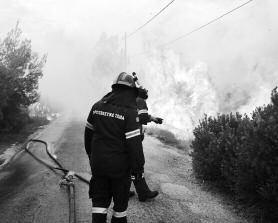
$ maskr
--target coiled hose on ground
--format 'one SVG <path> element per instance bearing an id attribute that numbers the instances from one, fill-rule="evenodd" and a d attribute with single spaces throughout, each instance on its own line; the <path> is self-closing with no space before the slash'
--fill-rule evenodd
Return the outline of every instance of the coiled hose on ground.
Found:
<path id="1" fill-rule="evenodd" d="M 64 185 L 67 187 L 69 196 L 69 223 L 75 223 L 76 221 L 75 199 L 75 187 L 73 179 L 75 177 L 81 181 L 89 185 L 89 181 L 83 177 L 76 173 L 67 169 L 65 169 L 57 159 L 57 158 L 52 155 L 48 149 L 48 145 L 45 141 L 37 139 L 30 139 L 22 146 L 24 146 L 24 150 L 31 156 L 40 163 L 48 168 L 57 174 L 56 170 L 62 171 L 63 173 L 64 174 L 60 183 L 60 186 Z M 29 150 L 29 148 L 32 143 L 39 143 L 43 144 L 47 154 L 51 159 L 57 165 L 56 167 L 46 162 L 37 156 Z"/>

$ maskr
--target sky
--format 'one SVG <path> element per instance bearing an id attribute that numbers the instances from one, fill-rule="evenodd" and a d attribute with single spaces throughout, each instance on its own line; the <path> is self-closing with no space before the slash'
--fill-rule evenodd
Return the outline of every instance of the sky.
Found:
<path id="1" fill-rule="evenodd" d="M 127 39 L 128 64 L 126 70 L 128 72 L 136 71 L 141 81 L 149 90 L 149 111 L 161 116 L 165 119 L 165 127 L 180 130 L 188 137 L 193 128 L 204 113 L 213 115 L 219 112 L 229 112 L 233 111 L 250 112 L 257 106 L 269 103 L 271 90 L 278 84 L 278 28 L 278 17 L 277 13 L 278 1 L 272 0 L 255 0 L 242 8 L 205 28 L 162 49 L 158 47 L 202 25 L 241 4 L 247 0 L 177 0 L 154 20 L 134 35 Z M 44 76 L 40 82 L 40 92 L 43 97 L 56 104 L 62 105 L 69 110 L 74 109 L 80 113 L 86 114 L 92 103 L 108 91 L 113 80 L 121 68 L 105 70 L 105 62 L 110 63 L 110 60 L 117 64 L 118 58 L 105 58 L 103 71 L 99 65 L 96 71 L 93 64 L 97 63 L 96 55 L 101 49 L 96 50 L 96 45 L 104 32 L 108 38 L 113 37 L 121 53 L 124 47 L 124 35 L 132 32 L 167 4 L 171 0 L 123 0 L 113 1 L 104 0 L 100 1 L 92 0 L 0 0 L 0 40 L 19 21 L 25 37 L 32 40 L 32 48 L 41 55 L 46 53 L 48 57 L 44 70 Z"/>

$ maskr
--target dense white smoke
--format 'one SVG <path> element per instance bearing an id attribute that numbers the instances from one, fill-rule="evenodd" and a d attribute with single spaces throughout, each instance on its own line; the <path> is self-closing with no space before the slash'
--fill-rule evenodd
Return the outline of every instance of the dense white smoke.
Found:
<path id="1" fill-rule="evenodd" d="M 257 106 L 261 106 L 270 102 L 270 95 L 271 91 L 278 83 L 278 72 L 277 61 L 270 59 L 260 59 L 254 66 L 247 65 L 245 75 L 232 84 L 223 84 L 223 86 L 217 86 L 217 79 L 214 73 L 211 72 L 206 63 L 198 61 L 194 63 L 186 63 L 180 55 L 170 50 L 162 51 L 150 54 L 143 60 L 139 76 L 142 77 L 144 85 L 150 90 L 150 97 L 148 101 L 150 112 L 165 119 L 165 124 L 163 127 L 173 131 L 181 137 L 188 139 L 192 137 L 192 131 L 204 114 L 215 115 L 218 113 L 228 113 L 238 111 L 249 115 Z"/>
<path id="2" fill-rule="evenodd" d="M 271 91 L 274 87 L 278 85 L 278 62 L 269 57 L 265 58 L 262 57 L 252 64 L 247 71 L 246 75 L 239 79 L 242 81 L 236 85 L 229 86 L 225 89 L 220 89 L 222 90 L 219 94 L 223 92 L 224 97 L 222 96 L 220 101 L 222 105 L 220 108 L 220 112 L 240 111 L 240 112 L 249 114 L 258 106 L 262 106 L 270 103 L 270 97 Z"/>
<path id="3" fill-rule="evenodd" d="M 233 112 L 237 111 L 248 114 L 257 107 L 269 103 L 271 90 L 278 85 L 278 60 L 278 45 L 275 43 L 278 35 L 277 26 L 278 22 L 275 10 L 278 6 L 278 2 L 272 1 L 256 1 L 230 16 L 227 17 L 205 29 L 179 41 L 161 50 L 158 46 L 179 35 L 181 29 L 189 31 L 210 20 L 245 1 L 214 1 L 206 3 L 202 1 L 190 2 L 179 2 L 173 13 L 169 12 L 168 17 L 162 18 L 159 22 L 161 26 L 156 26 L 152 33 L 149 29 L 144 32 L 144 51 L 159 52 L 161 54 L 146 53 L 140 56 L 141 63 L 139 67 L 144 75 L 145 82 L 149 87 L 151 96 L 150 101 L 150 109 L 154 112 L 164 115 L 166 122 L 181 130 L 186 137 L 192 133 L 193 128 L 204 113 L 211 114 Z M 131 57 L 131 67 L 136 65 L 139 59 Z M 181 12 L 189 8 L 189 14 Z"/>
<path id="4" fill-rule="evenodd" d="M 171 51 L 161 53 L 155 53 L 147 60 L 141 74 L 137 75 L 143 77 L 143 81 L 149 90 L 149 99 L 147 100 L 150 113 L 164 118 L 164 123 L 163 127 L 168 129 L 174 132 L 180 136 L 188 138 L 192 136 L 192 131 L 205 112 L 210 115 L 215 115 L 219 110 L 218 100 L 216 97 L 216 92 L 212 84 L 209 79 L 209 75 L 207 65 L 201 62 L 197 62 L 195 65 L 188 67 L 181 63 L 180 57 Z"/>
<path id="5" fill-rule="evenodd" d="M 278 46 L 277 42 L 278 30 L 278 22 L 277 15 L 278 1 L 270 0 L 260 1 L 256 0 L 239 10 L 217 22 L 161 50 L 158 46 L 192 30 L 197 27 L 204 24 L 238 5 L 242 4 L 246 0 L 189 0 L 187 1 L 177 1 L 173 4 L 152 22 L 127 40 L 127 49 L 129 61 L 127 72 L 135 71 L 149 91 L 148 103 L 150 111 L 155 115 L 162 116 L 165 120 L 165 126 L 186 137 L 190 137 L 193 128 L 204 113 L 211 114 L 236 111 L 249 113 L 257 106 L 267 104 L 270 100 L 270 92 L 278 83 Z M 132 0 L 110 1 L 85 0 L 78 2 L 74 0 L 61 0 L 57 1 L 49 0 L 14 0 L 8 1 L 0 0 L 0 24 L 1 38 L 19 21 L 24 34 L 32 40 L 34 51 L 48 54 L 48 60 L 45 68 L 44 77 L 39 84 L 43 100 L 55 106 L 69 111 L 74 109 L 78 115 L 86 115 L 92 104 L 110 90 L 111 83 L 117 74 L 123 70 L 123 52 L 124 44 L 123 37 L 125 32 L 129 33 L 144 23 L 148 19 L 169 2 L 168 0 L 144 0 L 140 1 Z M 132 56 L 143 51 L 151 51 L 140 56 Z"/>

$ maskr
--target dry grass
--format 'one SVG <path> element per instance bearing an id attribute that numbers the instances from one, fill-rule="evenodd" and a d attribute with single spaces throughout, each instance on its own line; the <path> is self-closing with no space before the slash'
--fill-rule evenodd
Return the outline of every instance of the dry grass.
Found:
<path id="1" fill-rule="evenodd" d="M 177 148 L 188 152 L 190 148 L 190 142 L 186 140 L 182 140 L 177 138 L 171 131 L 165 129 L 150 127 L 148 127 L 145 132 L 147 134 L 151 136 L 155 137 L 165 144 L 168 145 L 173 146 Z"/>
<path id="2" fill-rule="evenodd" d="M 2 154 L 6 149 L 10 147 L 14 144 L 19 144 L 24 142 L 28 137 L 30 135 L 36 131 L 42 126 L 46 125 L 50 122 L 48 120 L 41 118 L 32 118 L 28 124 L 22 129 L 19 132 L 15 133 L 0 133 L 0 154 Z"/>

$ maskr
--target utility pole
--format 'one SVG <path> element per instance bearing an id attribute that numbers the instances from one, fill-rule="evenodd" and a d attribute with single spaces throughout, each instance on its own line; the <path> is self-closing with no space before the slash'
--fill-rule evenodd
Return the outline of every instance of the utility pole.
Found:
<path id="1" fill-rule="evenodd" d="M 125 42 L 124 45 L 125 43 L 124 52 L 124 68 L 126 73 L 127 71 L 127 35 L 125 31 L 124 42 Z"/>

